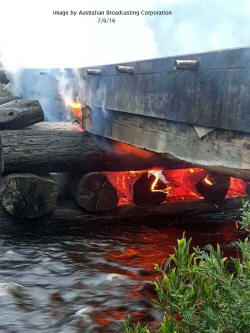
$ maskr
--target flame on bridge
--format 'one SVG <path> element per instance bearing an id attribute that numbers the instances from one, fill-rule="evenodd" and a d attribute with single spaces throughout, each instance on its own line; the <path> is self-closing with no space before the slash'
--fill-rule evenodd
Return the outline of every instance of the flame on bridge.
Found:
<path id="1" fill-rule="evenodd" d="M 62 95 L 62 100 L 63 98 L 64 103 L 68 108 L 72 115 L 80 122 L 82 122 L 82 105 L 78 102 L 77 101 L 72 99 L 68 96 L 64 95 Z"/>

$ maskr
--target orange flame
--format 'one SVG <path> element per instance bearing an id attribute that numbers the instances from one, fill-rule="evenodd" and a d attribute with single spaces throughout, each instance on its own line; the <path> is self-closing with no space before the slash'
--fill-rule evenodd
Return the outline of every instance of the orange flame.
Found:
<path id="1" fill-rule="evenodd" d="M 67 96 L 63 95 L 62 97 L 64 102 L 66 106 L 68 106 L 74 117 L 80 121 L 81 123 L 82 119 L 82 105 L 78 102 L 74 100 Z"/>
<path id="2" fill-rule="evenodd" d="M 210 180 L 208 175 L 203 179 L 204 183 L 205 183 L 210 186 L 213 186 L 214 184 L 211 179 Z"/>
<path id="3" fill-rule="evenodd" d="M 202 180 L 208 186 L 213 186 L 213 179 L 209 178 L 206 170 L 199 168 L 193 168 L 191 173 L 189 169 L 181 169 L 169 170 L 157 168 L 147 169 L 136 171 L 110 172 L 104 172 L 111 183 L 117 190 L 119 201 L 118 206 L 127 205 L 131 204 L 133 201 L 133 186 L 142 174 L 154 175 L 155 178 L 151 186 L 151 192 L 162 192 L 167 194 L 166 201 L 169 202 L 197 200 L 203 200 L 204 198 L 197 192 L 196 185 L 198 181 Z M 243 180 L 230 177 L 230 185 L 226 198 L 241 196 L 246 196 L 246 182 Z"/>
<path id="4" fill-rule="evenodd" d="M 144 159 L 148 159 L 153 158 L 155 154 L 149 151 L 138 148 L 135 147 L 121 142 L 114 142 L 112 148 L 115 153 L 120 154 L 124 154 L 128 153 L 135 156 L 135 157 L 139 157 Z"/>
<path id="5" fill-rule="evenodd" d="M 162 192 L 166 193 L 167 192 L 167 188 L 161 189 L 157 189 L 155 188 L 159 180 L 161 180 L 164 184 L 168 184 L 169 183 L 166 179 L 162 172 L 164 171 L 160 170 L 148 170 L 148 177 L 150 177 L 150 175 L 154 175 L 155 177 L 155 179 L 151 186 L 151 191 L 154 192 Z"/>

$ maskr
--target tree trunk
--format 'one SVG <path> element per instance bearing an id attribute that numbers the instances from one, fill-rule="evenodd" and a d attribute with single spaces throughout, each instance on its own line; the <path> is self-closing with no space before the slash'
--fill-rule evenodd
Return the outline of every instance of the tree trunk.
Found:
<path id="1" fill-rule="evenodd" d="M 42 108 L 39 101 L 33 100 L 16 100 L 0 105 L 0 130 L 15 129 L 21 129 L 23 128 L 44 120 L 44 116 Z"/>
<path id="2" fill-rule="evenodd" d="M 93 172 L 76 179 L 73 182 L 71 189 L 71 193 L 74 198 L 79 206 L 85 209 L 90 212 L 96 213 L 97 212 L 102 212 L 112 210 L 116 208 L 118 204 L 118 198 L 116 189 L 114 188 L 105 175 L 99 172 Z"/>
<path id="3" fill-rule="evenodd" d="M 19 218 L 37 218 L 49 214 L 55 209 L 57 200 L 57 189 L 56 182 L 49 176 L 38 176 L 34 174 L 30 174 L 10 174 L 2 178 L 0 188 L 0 200 L 3 206 L 8 213 Z"/>
<path id="4" fill-rule="evenodd" d="M 4 167 L 4 173 L 19 172 L 30 172 L 41 173 L 58 172 L 83 173 L 98 171 L 113 171 L 136 170 L 147 169 L 157 166 L 169 169 L 184 168 L 187 164 L 174 161 L 156 154 L 152 153 L 110 140 L 95 136 L 83 131 L 79 124 L 75 123 L 50 123 L 42 122 L 23 130 L 1 131 L 5 169 Z"/>
<path id="5" fill-rule="evenodd" d="M 228 190 L 230 186 L 230 177 L 225 175 L 221 175 L 212 173 L 210 173 L 206 175 L 206 176 L 199 180 L 196 186 L 197 191 L 207 200 L 212 202 L 216 202 L 224 200 L 227 194 Z"/>

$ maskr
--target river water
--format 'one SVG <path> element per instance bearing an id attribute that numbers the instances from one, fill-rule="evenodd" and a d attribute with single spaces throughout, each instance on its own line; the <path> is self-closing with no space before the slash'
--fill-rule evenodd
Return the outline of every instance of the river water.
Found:
<path id="1" fill-rule="evenodd" d="M 45 225 L 18 224 L 14 223 L 0 226 L 0 332 L 111 332 L 120 332 L 118 322 L 130 314 L 133 320 L 149 323 L 153 329 L 158 325 L 161 318 L 161 313 L 153 304 L 151 300 L 155 297 L 152 282 L 157 277 L 153 267 L 155 262 L 160 264 L 172 252 L 177 239 L 181 237 L 185 230 L 187 237 L 192 237 L 192 244 L 203 246 L 209 243 L 215 244 L 219 242 L 228 256 L 234 253 L 234 248 L 230 243 L 238 239 L 241 235 L 235 224 L 235 217 L 230 213 L 227 217 L 223 214 L 205 215 L 195 218 L 190 221 L 184 219 L 172 220 L 162 218 L 155 220 L 138 220 L 112 223 L 103 221 L 97 225 L 87 225 L 83 223 L 52 223 Z"/>

